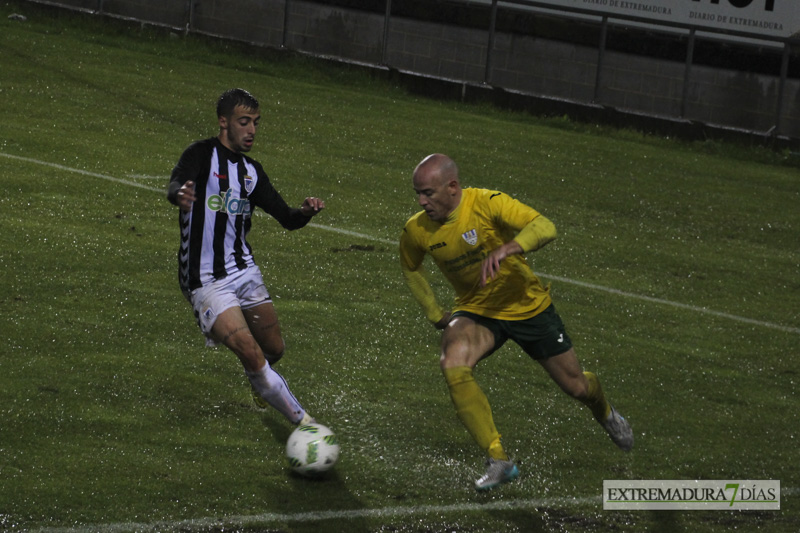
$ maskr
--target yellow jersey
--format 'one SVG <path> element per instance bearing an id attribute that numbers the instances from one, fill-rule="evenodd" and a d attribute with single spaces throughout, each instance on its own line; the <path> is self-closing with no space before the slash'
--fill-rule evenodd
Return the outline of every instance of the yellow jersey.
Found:
<path id="1" fill-rule="evenodd" d="M 452 311 L 466 311 L 490 318 L 509 320 L 527 319 L 545 310 L 550 304 L 549 288 L 545 288 L 521 254 L 510 255 L 502 261 L 497 276 L 481 288 L 481 262 L 491 251 L 514 239 L 518 241 L 524 251 L 535 249 L 555 238 L 555 227 L 544 243 L 526 238 L 519 233 L 539 217 L 545 220 L 537 211 L 499 191 L 464 187 L 459 205 L 443 223 L 433 222 L 423 210 L 411 217 L 406 224 L 400 238 L 400 255 L 401 267 L 414 297 L 423 307 L 428 318 L 435 323 L 445 316 L 422 273 L 422 265 L 425 254 L 429 254 L 455 290 L 455 304 Z"/>

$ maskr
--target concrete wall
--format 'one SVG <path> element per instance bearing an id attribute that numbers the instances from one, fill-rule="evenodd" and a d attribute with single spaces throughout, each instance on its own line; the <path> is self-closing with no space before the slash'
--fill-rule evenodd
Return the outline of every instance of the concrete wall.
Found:
<path id="1" fill-rule="evenodd" d="M 188 7 L 187 2 L 163 0 L 97 0 L 95 3 L 103 12 L 129 18 L 162 24 L 175 27 L 185 26 L 187 21 Z M 85 0 L 80 0 L 81 4 L 85 3 Z"/>
<path id="2" fill-rule="evenodd" d="M 271 47 L 277 47 L 384 67 L 403 72 L 449 80 L 462 84 L 462 93 L 472 86 L 499 88 L 541 99 L 536 108 L 545 110 L 549 99 L 559 103 L 553 107 L 561 111 L 568 102 L 576 109 L 613 109 L 618 113 L 744 130 L 760 134 L 777 133 L 793 142 L 800 139 L 800 78 L 787 79 L 780 118 L 777 113 L 779 72 L 773 76 L 696 66 L 691 70 L 687 101 L 683 104 L 685 64 L 610 51 L 606 53 L 597 86 L 598 49 L 518 34 L 496 34 L 491 56 L 487 55 L 488 31 L 395 17 L 390 20 L 388 37 L 384 39 L 384 14 L 370 13 L 296 0 L 91 0 L 105 15 L 122 16 Z M 59 5 L 86 9 L 88 0 L 60 0 Z M 487 77 L 487 60 L 492 67 Z"/>
<path id="3" fill-rule="evenodd" d="M 188 30 L 211 35 L 231 38 L 264 46 L 278 47 L 282 45 L 284 22 L 284 2 L 256 0 L 194 0 L 193 18 Z M 191 0 L 162 0 L 166 2 L 187 3 Z M 131 0 L 116 0 L 120 1 L 133 1 Z"/>

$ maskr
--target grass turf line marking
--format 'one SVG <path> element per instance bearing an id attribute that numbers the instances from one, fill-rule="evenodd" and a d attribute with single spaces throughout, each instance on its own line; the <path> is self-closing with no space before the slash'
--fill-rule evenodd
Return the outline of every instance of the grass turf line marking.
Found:
<path id="1" fill-rule="evenodd" d="M 0 156 L 30 163 L 46 166 L 60 170 L 71 172 L 93 177 L 100 178 L 105 180 L 123 184 L 157 192 L 164 192 L 163 188 L 161 189 L 139 184 L 135 182 L 106 175 L 69 167 L 62 165 L 25 157 L 8 154 L 0 152 Z"/>
<path id="2" fill-rule="evenodd" d="M 322 225 L 314 223 L 309 223 L 308 226 L 345 235 L 357 237 L 372 241 L 395 246 L 398 246 L 398 241 L 380 238 L 369 235 L 334 227 Z"/>
<path id="3" fill-rule="evenodd" d="M 764 321 L 761 321 L 705 308 L 659 298 L 627 292 L 612 288 L 594 284 L 542 273 L 540 271 L 539 276 L 562 282 L 621 296 L 693 311 L 741 322 L 796 334 L 800 334 L 800 328 L 785 326 Z"/>
<path id="4" fill-rule="evenodd" d="M 50 527 L 31 530 L 36 533 L 81 533 L 85 532 L 112 533 L 134 531 L 138 533 L 165 531 L 175 531 L 239 526 L 244 524 L 253 525 L 273 523 L 305 523 L 329 520 L 346 520 L 372 518 L 406 518 L 411 516 L 450 513 L 520 510 L 533 510 L 541 508 L 572 508 L 589 505 L 598 505 L 603 501 L 601 496 L 578 498 L 558 497 L 526 500 L 498 501 L 483 504 L 475 503 L 468 503 L 445 505 L 424 505 L 413 507 L 387 507 L 379 509 L 361 509 L 334 511 L 315 511 L 295 513 L 265 513 L 257 515 L 242 515 L 219 518 L 202 518 L 171 522 L 136 523 L 96 524 L 79 527 Z"/>
<path id="5" fill-rule="evenodd" d="M 781 325 L 717 311 L 706 308 L 639 294 L 627 292 L 621 290 L 544 273 L 536 272 L 542 277 L 578 286 L 629 298 L 689 310 L 695 312 L 719 317 L 734 321 L 786 332 L 800 335 L 800 328 Z M 98 178 L 164 194 L 166 189 L 141 184 L 132 181 L 98 173 L 73 168 L 62 165 L 25 157 L 8 154 L 0 152 L 0 156 L 39 165 L 47 166 L 61 170 Z M 313 223 L 308 223 L 310 227 L 391 245 L 397 245 L 397 241 L 389 240 L 347 230 Z"/>
<path id="6" fill-rule="evenodd" d="M 137 174 L 130 174 L 126 176 L 129 178 L 136 179 L 156 180 L 160 180 L 164 183 L 168 183 L 170 176 L 153 175 Z"/>
<path id="7" fill-rule="evenodd" d="M 221 518 L 203 518 L 169 522 L 137 523 L 97 524 L 81 527 L 49 527 L 30 530 L 36 533 L 112 533 L 134 531 L 138 533 L 151 532 L 191 530 L 195 528 L 205 529 L 259 524 L 296 522 L 305 523 L 329 520 L 347 520 L 369 518 L 406 518 L 412 516 L 451 513 L 521 510 L 536 510 L 542 508 L 573 508 L 591 505 L 599 505 L 602 501 L 602 496 L 576 498 L 558 497 L 526 500 L 496 501 L 484 504 L 468 503 L 445 505 L 423 505 L 415 507 L 389 507 L 378 509 L 361 509 L 334 511 L 314 511 L 294 513 L 264 513 L 257 515 L 238 515 Z M 800 493 L 798 488 L 781 489 L 781 496 L 794 496 Z"/>

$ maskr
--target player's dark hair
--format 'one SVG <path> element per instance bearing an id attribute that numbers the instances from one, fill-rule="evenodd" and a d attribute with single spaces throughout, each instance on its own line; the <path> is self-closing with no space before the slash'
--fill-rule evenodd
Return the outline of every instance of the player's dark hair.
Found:
<path id="1" fill-rule="evenodd" d="M 219 98 L 217 105 L 217 113 L 218 117 L 229 117 L 237 106 L 242 106 L 248 109 L 254 110 L 259 109 L 259 102 L 254 96 L 244 89 L 236 88 L 224 92 Z"/>

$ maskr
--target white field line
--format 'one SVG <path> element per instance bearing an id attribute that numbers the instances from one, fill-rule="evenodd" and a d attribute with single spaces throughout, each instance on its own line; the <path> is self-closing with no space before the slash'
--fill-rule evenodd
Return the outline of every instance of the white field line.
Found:
<path id="1" fill-rule="evenodd" d="M 639 300 L 691 311 L 698 313 L 724 318 L 733 321 L 796 334 L 800 334 L 800 328 L 782 325 L 758 320 L 673 301 L 627 292 L 612 288 L 559 276 L 536 272 L 542 277 L 627 298 Z M 25 162 L 49 167 L 64 171 L 71 172 L 98 178 L 163 194 L 166 189 L 141 184 L 128 180 L 98 173 L 91 172 L 62 165 L 0 152 L 0 156 Z M 381 238 L 344 229 L 312 223 L 309 226 L 319 229 L 390 245 L 396 245 L 397 241 Z"/>
<path id="2" fill-rule="evenodd" d="M 60 170 L 79 174 L 98 178 L 127 185 L 157 192 L 164 192 L 164 188 L 157 188 L 139 184 L 129 180 L 124 179 L 74 168 L 54 163 L 47 162 L 31 158 L 7 154 L 0 152 L 0 156 L 25 162 L 53 168 Z"/>
<path id="3" fill-rule="evenodd" d="M 800 334 L 800 328 L 781 325 L 769 322 L 752 319 L 740 316 L 682 303 L 623 291 L 612 288 L 562 277 L 558 276 L 550 275 L 538 272 L 540 276 L 562 282 L 621 296 L 688 310 L 696 312 L 715 316 L 731 320 L 778 330 L 790 333 Z"/>
<path id="4" fill-rule="evenodd" d="M 155 180 L 159 180 L 163 182 L 161 183 L 165 183 L 169 180 L 167 176 L 157 175 L 133 174 L 128 174 L 127 177 L 129 178 L 136 179 Z"/>
<path id="5" fill-rule="evenodd" d="M 44 528 L 31 530 L 32 533 L 120 533 L 129 532 L 144 533 L 151 532 L 208 530 L 230 528 L 234 530 L 239 526 L 246 524 L 306 523 L 330 520 L 405 518 L 416 516 L 440 515 L 450 513 L 465 513 L 490 511 L 531 510 L 554 508 L 567 508 L 572 509 L 589 506 L 599 506 L 602 502 L 602 495 L 592 497 L 573 498 L 559 497 L 523 500 L 495 501 L 486 504 L 470 503 L 443 505 L 425 505 L 413 507 L 389 507 L 378 509 L 361 509 L 334 511 L 315 511 L 295 513 L 264 513 L 256 515 L 237 515 L 221 518 L 213 518 L 209 517 L 171 522 L 96 524 L 82 527 Z M 798 488 L 786 488 L 781 490 L 781 496 L 797 496 L 800 492 Z"/>
<path id="6" fill-rule="evenodd" d="M 233 528 L 245 524 L 305 523 L 329 520 L 338 520 L 404 518 L 419 516 L 491 511 L 522 510 L 549 508 L 575 508 L 589 505 L 596 506 L 602 504 L 602 496 L 582 498 L 549 498 L 525 500 L 497 501 L 483 504 L 471 503 L 444 505 L 424 505 L 413 507 L 387 507 L 379 509 L 361 509 L 334 511 L 316 511 L 296 513 L 266 513 L 255 515 L 242 515 L 219 518 L 210 517 L 171 522 L 98 524 L 84 527 L 43 528 L 30 531 L 33 533 L 82 533 L 90 531 L 100 533 L 119 533 L 133 531 L 138 533 L 189 530 L 205 530 L 215 528 Z"/>

